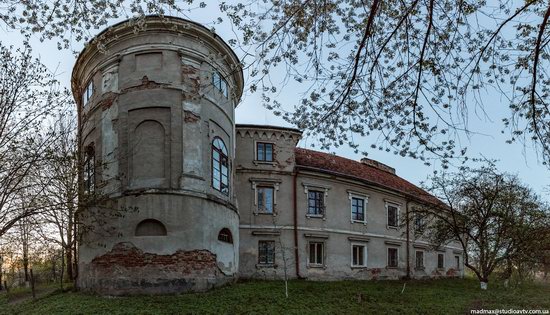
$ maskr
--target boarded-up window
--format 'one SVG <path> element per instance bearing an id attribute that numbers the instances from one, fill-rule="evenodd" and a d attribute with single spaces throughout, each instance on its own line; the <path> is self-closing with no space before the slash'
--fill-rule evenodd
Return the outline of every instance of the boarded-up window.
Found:
<path id="1" fill-rule="evenodd" d="M 148 219 L 141 221 L 137 226 L 135 232 L 135 236 L 163 236 L 167 235 L 167 231 L 165 227 L 160 221 L 152 219 Z"/>
<path id="2" fill-rule="evenodd" d="M 131 150 L 133 153 L 133 161 L 132 165 L 133 175 L 134 179 L 140 179 L 161 178 L 165 177 L 164 155 L 165 149 L 165 132 L 164 128 L 159 122 L 151 120 L 147 120 L 137 126 L 134 133 L 134 139 Z"/>
<path id="3" fill-rule="evenodd" d="M 136 70 L 139 71 L 158 70 L 162 68 L 162 53 L 160 52 L 155 52 L 153 53 L 148 53 L 138 54 L 135 56 L 136 66 Z"/>

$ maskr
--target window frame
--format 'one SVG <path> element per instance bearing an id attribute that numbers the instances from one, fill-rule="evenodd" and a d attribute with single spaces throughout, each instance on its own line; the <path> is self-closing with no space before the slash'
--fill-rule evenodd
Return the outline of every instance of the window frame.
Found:
<path id="1" fill-rule="evenodd" d="M 399 248 L 395 247 L 387 247 L 387 268 L 390 269 L 395 269 L 399 268 Z M 395 260 L 395 266 L 391 265 L 390 262 L 390 250 L 395 250 L 396 255 Z"/>
<path id="2" fill-rule="evenodd" d="M 265 163 L 271 163 L 275 162 L 275 144 L 272 142 L 256 141 L 255 144 L 255 160 L 256 162 Z M 266 148 L 268 145 L 271 146 L 271 160 L 267 160 Z M 263 159 L 260 158 L 260 146 L 263 146 Z"/>
<path id="3" fill-rule="evenodd" d="M 326 251 L 325 246 L 325 242 L 321 241 L 308 241 L 308 251 L 307 262 L 309 267 L 316 268 L 321 268 L 325 267 L 325 255 Z M 315 249 L 314 251 L 315 259 L 317 261 L 313 262 L 311 260 L 311 246 L 313 245 Z M 319 254 L 318 249 L 320 244 L 321 252 L 319 257 Z M 321 261 L 320 264 L 316 259 L 320 257 Z"/>
<path id="4" fill-rule="evenodd" d="M 325 192 L 321 190 L 317 189 L 311 189 L 307 191 L 307 215 L 314 217 L 324 217 L 325 213 Z M 313 207 L 312 207 L 310 203 L 311 199 L 315 203 Z M 310 194 L 314 194 L 315 196 L 313 199 L 310 196 Z M 311 212 L 310 209 L 314 209 L 314 212 Z"/>
<path id="5" fill-rule="evenodd" d="M 423 215 L 419 213 L 415 213 L 414 218 L 414 231 L 419 234 L 421 234 L 425 232 L 426 228 L 425 215 Z"/>
<path id="6" fill-rule="evenodd" d="M 368 256 L 367 249 L 367 245 L 363 243 L 351 243 L 351 267 L 354 268 L 366 268 L 367 266 L 367 260 Z M 363 249 L 363 253 L 362 258 L 363 260 L 363 264 L 355 264 L 354 261 L 355 252 L 354 248 L 357 247 L 362 247 Z"/>
<path id="7" fill-rule="evenodd" d="M 424 270 L 425 268 L 424 260 L 425 256 L 425 252 L 422 250 L 415 250 L 415 269 L 418 270 Z M 419 254 L 418 256 L 419 252 L 421 255 L 421 265 L 418 264 L 418 260 Z"/>
<path id="8" fill-rule="evenodd" d="M 83 187 L 84 193 L 88 194 L 92 194 L 95 192 L 96 184 L 95 186 L 96 181 L 95 148 L 93 144 L 91 144 L 86 147 L 84 159 L 83 172 Z"/>
<path id="9" fill-rule="evenodd" d="M 367 222 L 367 216 L 368 196 L 366 195 L 362 195 L 349 192 L 350 208 L 350 219 L 352 223 L 361 223 L 366 224 Z M 358 220 L 354 218 L 354 199 L 357 199 L 362 200 L 363 220 Z"/>
<path id="10" fill-rule="evenodd" d="M 212 188 L 229 197 L 230 187 L 230 169 L 229 156 L 227 148 L 224 141 L 219 136 L 215 136 L 211 143 L 211 184 Z M 216 178 L 215 172 L 217 169 L 219 172 L 219 178 Z M 216 144 L 222 142 L 220 143 L 224 146 L 220 148 L 216 146 Z M 215 157 L 215 153 L 219 154 L 218 161 L 216 161 Z M 223 181 L 225 175 L 227 183 L 225 187 Z M 217 180 L 219 183 L 219 189 L 215 183 Z M 223 168 L 225 166 L 226 172 L 224 175 Z M 227 190 L 224 191 L 224 187 Z"/>
<path id="11" fill-rule="evenodd" d="M 386 202 L 386 209 L 387 219 L 386 224 L 387 222 L 387 228 L 396 229 L 400 228 L 399 227 L 400 206 L 401 205 L 399 205 L 395 203 Z M 396 209 L 396 225 L 390 225 L 390 207 L 392 207 Z"/>
<path id="12" fill-rule="evenodd" d="M 255 190 L 257 203 L 256 201 L 256 209 L 257 213 L 262 214 L 268 214 L 272 215 L 275 214 L 275 207 L 276 203 L 275 200 L 276 192 L 275 194 L 276 188 L 274 185 L 262 184 L 257 184 Z M 272 193 L 271 198 L 271 211 L 265 211 L 265 208 L 263 209 L 260 208 L 260 190 L 264 190 L 262 189 L 270 189 Z"/>
<path id="13" fill-rule="evenodd" d="M 93 82 L 93 78 L 87 82 L 87 83 L 81 95 L 81 99 L 82 107 L 86 107 L 89 102 L 94 94 L 95 90 L 95 87 Z"/>
<path id="14" fill-rule="evenodd" d="M 455 255 L 456 269 L 457 270 L 461 270 L 461 264 L 460 262 L 461 260 L 459 255 Z"/>
<path id="15" fill-rule="evenodd" d="M 437 253 L 437 269 L 445 269 L 445 254 L 443 253 Z M 441 261 L 441 266 L 440 263 L 440 257 L 442 258 Z"/>
<path id="16" fill-rule="evenodd" d="M 213 70 L 212 74 L 211 83 L 218 91 L 220 93 L 225 97 L 228 98 L 229 96 L 229 85 L 226 79 L 222 75 L 219 71 L 215 70 Z"/>
<path id="17" fill-rule="evenodd" d="M 276 254 L 275 241 L 273 240 L 259 240 L 258 243 L 258 265 L 263 266 L 274 266 L 275 264 L 276 257 L 275 252 Z M 269 248 L 265 248 L 266 251 L 265 256 L 265 261 L 262 261 L 262 249 L 261 244 L 271 244 L 272 248 L 271 249 L 271 256 L 268 256 L 269 252 Z M 272 261 L 270 263 L 269 261 L 269 257 L 272 257 Z"/>

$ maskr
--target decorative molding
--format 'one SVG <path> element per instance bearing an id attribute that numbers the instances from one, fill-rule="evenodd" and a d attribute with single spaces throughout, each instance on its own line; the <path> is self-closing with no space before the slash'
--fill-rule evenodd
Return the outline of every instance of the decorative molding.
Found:
<path id="1" fill-rule="evenodd" d="M 255 236 L 278 236 L 282 233 L 279 231 L 252 231 L 251 234 Z"/>
<path id="2" fill-rule="evenodd" d="M 347 238 L 349 239 L 347 240 L 354 242 L 369 242 L 370 240 L 370 238 L 366 237 L 355 237 L 351 236 Z"/>
<path id="3" fill-rule="evenodd" d="M 388 240 L 384 242 L 385 244 L 390 245 L 397 246 L 401 246 L 402 244 L 402 242 L 396 241 L 390 241 Z"/>
<path id="4" fill-rule="evenodd" d="M 307 233 L 303 233 L 304 237 L 309 238 L 327 239 L 329 238 L 329 235 L 327 234 L 321 234 Z"/>

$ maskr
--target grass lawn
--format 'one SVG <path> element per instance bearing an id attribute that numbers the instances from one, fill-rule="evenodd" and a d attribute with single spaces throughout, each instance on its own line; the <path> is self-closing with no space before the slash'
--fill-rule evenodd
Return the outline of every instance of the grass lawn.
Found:
<path id="1" fill-rule="evenodd" d="M 83 293 L 59 292 L 38 299 L 17 303 L 7 303 L 6 297 L 0 293 L 0 313 L 13 314 L 190 314 L 210 313 L 221 314 L 411 314 L 468 314 L 470 309 L 541 309 L 550 310 L 550 285 L 527 284 L 507 289 L 496 283 L 489 283 L 489 291 L 480 291 L 478 281 L 470 280 L 447 279 L 445 280 L 417 281 L 408 281 L 402 294 L 404 281 L 350 281 L 328 282 L 293 281 L 289 283 L 289 299 L 284 297 L 284 283 L 280 281 L 255 281 L 239 283 L 204 293 L 162 296 L 118 297 L 102 297 Z"/>

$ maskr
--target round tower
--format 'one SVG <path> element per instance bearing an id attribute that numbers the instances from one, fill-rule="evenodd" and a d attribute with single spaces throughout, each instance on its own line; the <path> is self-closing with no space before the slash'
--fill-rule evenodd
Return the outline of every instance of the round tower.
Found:
<path id="1" fill-rule="evenodd" d="M 79 210 L 82 238 L 79 249 L 78 288 L 109 295 L 201 291 L 234 279 L 238 272 L 239 216 L 235 203 L 233 180 L 234 176 L 235 132 L 234 109 L 242 95 L 243 77 L 239 60 L 229 46 L 218 36 L 205 27 L 190 21 L 172 17 L 149 16 L 141 19 L 125 21 L 108 28 L 94 38 L 78 57 L 72 75 L 72 90 L 78 106 L 79 118 L 79 143 L 82 161 L 81 184 L 83 207 Z"/>

